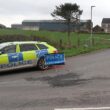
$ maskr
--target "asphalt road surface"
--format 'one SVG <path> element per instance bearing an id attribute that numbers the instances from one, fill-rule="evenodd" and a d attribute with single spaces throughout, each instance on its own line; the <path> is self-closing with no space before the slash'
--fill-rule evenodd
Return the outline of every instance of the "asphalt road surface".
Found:
<path id="1" fill-rule="evenodd" d="M 45 71 L 39 71 L 33 68 L 30 68 L 21 70 L 13 71 L 9 71 L 4 73 L 0 73 L 0 110 L 53 110 L 56 108 L 65 108 L 90 107 L 105 107 L 110 106 L 110 50 L 108 49 L 109 50 L 104 50 L 84 55 L 77 56 L 69 58 L 66 59 L 66 65 L 64 66 L 56 66 Z"/>

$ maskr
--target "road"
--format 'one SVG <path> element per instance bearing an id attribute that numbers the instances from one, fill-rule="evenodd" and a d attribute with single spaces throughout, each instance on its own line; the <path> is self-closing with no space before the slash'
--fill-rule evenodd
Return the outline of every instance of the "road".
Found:
<path id="1" fill-rule="evenodd" d="M 21 70 L 13 71 L 14 72 L 9 71 L 4 73 L 0 73 L 0 110 L 54 110 L 54 108 L 65 108 L 90 107 L 103 107 L 110 106 L 110 50 L 108 49 L 109 50 L 104 50 L 83 55 L 81 55 L 69 58 L 66 59 L 66 65 L 64 66 L 56 66 L 48 70 L 44 71 L 39 71 L 35 69 L 31 68 Z"/>

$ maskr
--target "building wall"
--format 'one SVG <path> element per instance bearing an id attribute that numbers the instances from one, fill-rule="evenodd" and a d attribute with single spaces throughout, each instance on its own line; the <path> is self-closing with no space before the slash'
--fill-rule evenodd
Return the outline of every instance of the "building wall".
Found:
<path id="1" fill-rule="evenodd" d="M 65 23 L 57 22 L 24 22 L 22 23 L 23 27 L 28 27 L 29 26 L 34 27 L 38 27 L 40 31 L 41 30 L 45 30 L 56 31 L 66 31 L 68 27 Z M 74 29 L 72 27 L 74 26 L 71 25 L 71 29 Z"/>
<path id="2" fill-rule="evenodd" d="M 12 23 L 11 28 L 18 29 L 22 29 L 22 25 L 20 24 L 13 24 Z"/>
<path id="3" fill-rule="evenodd" d="M 21 23 L 23 24 L 12 24 L 12 26 L 10 27 L 17 29 L 29 30 L 33 30 L 37 31 L 40 30 L 55 31 L 67 31 L 68 30 L 68 26 L 64 21 L 60 21 L 46 20 L 37 21 L 31 20 L 32 21 L 26 20 Z M 85 20 L 87 21 L 80 22 L 76 24 L 77 23 L 71 23 L 70 26 L 71 31 L 79 31 L 90 32 L 91 23 L 90 20 Z"/>
<path id="4" fill-rule="evenodd" d="M 102 28 L 103 28 L 105 33 L 110 33 L 110 23 L 102 23 Z"/>
<path id="5" fill-rule="evenodd" d="M 39 22 L 35 21 L 37 22 L 32 21 L 34 22 L 30 21 L 23 21 L 22 23 L 23 29 L 33 30 L 37 30 L 38 27 L 38 30 L 42 30 L 57 31 L 67 31 L 68 29 L 67 23 L 66 25 L 65 22 L 61 22 L 55 21 L 57 22 L 53 21 L 39 21 L 41 22 L 37 21 Z M 76 31 L 80 29 L 81 30 L 89 31 L 87 25 L 87 23 L 85 22 L 81 23 L 77 23 L 79 24 L 71 23 L 70 26 L 71 31 Z"/>
<path id="6" fill-rule="evenodd" d="M 35 26 L 23 26 L 22 29 L 25 30 L 31 30 L 38 31 L 39 29 L 39 27 Z"/>

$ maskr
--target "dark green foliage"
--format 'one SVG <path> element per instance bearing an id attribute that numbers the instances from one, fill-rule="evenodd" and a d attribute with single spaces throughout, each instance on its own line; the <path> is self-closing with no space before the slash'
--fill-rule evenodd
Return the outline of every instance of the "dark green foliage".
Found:
<path id="1" fill-rule="evenodd" d="M 82 14 L 82 10 L 80 10 L 78 5 L 77 4 L 65 3 L 66 4 L 62 4 L 58 7 L 57 5 L 56 8 L 52 14 L 50 14 L 54 17 L 58 16 L 69 22 L 71 22 L 71 21 L 76 19 L 77 20 L 78 19 L 78 15 L 81 15 Z"/>

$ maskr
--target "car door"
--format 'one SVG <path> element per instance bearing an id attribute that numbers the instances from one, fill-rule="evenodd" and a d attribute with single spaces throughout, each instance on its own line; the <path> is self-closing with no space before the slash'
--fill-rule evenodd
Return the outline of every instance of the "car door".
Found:
<path id="1" fill-rule="evenodd" d="M 40 43 L 36 44 L 39 49 L 40 50 L 36 51 L 37 54 L 39 58 L 45 55 L 46 54 L 48 54 L 48 47 L 42 44 L 38 44 Z"/>
<path id="2" fill-rule="evenodd" d="M 30 65 L 31 63 L 36 65 L 37 63 L 38 58 L 36 54 L 36 52 L 38 49 L 35 44 L 22 44 L 18 45 L 20 46 L 20 52 L 22 52 L 23 57 L 23 61 L 26 62 L 26 60 L 28 65 L 28 61 Z"/>
<path id="3" fill-rule="evenodd" d="M 0 50 L 1 51 L 1 54 L 0 54 L 0 69 L 4 69 L 4 68 L 11 68 L 11 66 L 13 66 L 12 63 L 17 62 L 18 61 L 18 55 L 16 54 L 16 45 L 9 45 L 4 47 Z M 11 65 L 10 65 L 11 64 Z"/>

